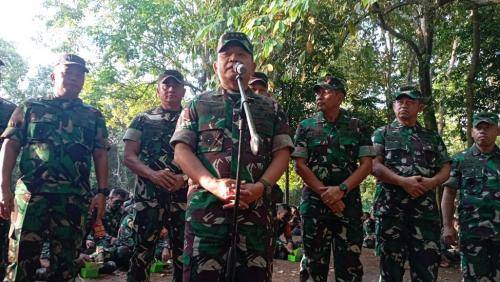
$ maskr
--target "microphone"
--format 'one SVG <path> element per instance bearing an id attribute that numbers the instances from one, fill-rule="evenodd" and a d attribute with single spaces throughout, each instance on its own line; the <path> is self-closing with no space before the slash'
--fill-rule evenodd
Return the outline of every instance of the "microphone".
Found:
<path id="1" fill-rule="evenodd" d="M 240 75 L 245 74 L 247 70 L 245 65 L 239 62 L 235 62 L 233 65 L 233 69 L 236 73 Z"/>

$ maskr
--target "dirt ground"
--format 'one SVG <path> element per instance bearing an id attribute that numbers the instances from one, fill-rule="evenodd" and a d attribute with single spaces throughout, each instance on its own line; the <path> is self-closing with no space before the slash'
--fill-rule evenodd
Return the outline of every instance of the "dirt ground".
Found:
<path id="1" fill-rule="evenodd" d="M 274 263 L 275 267 L 274 268 L 273 281 L 280 282 L 290 282 L 299 280 L 299 262 L 292 262 L 281 260 L 275 260 Z M 378 258 L 373 255 L 373 250 L 368 249 L 364 249 L 361 258 L 364 268 L 364 276 L 363 281 L 378 281 Z M 461 274 L 458 265 L 453 265 L 448 268 L 440 268 L 438 281 L 461 281 Z M 121 282 L 125 281 L 126 277 L 125 273 L 119 271 L 112 275 L 106 275 L 96 280 L 82 279 L 79 281 L 100 281 Z M 171 273 L 167 271 L 161 274 L 153 273 L 151 281 L 155 282 L 166 281 L 171 281 Z M 333 281 L 334 272 L 333 267 L 331 267 L 328 282 Z M 408 268 L 405 277 L 405 281 L 410 281 L 408 274 Z"/>

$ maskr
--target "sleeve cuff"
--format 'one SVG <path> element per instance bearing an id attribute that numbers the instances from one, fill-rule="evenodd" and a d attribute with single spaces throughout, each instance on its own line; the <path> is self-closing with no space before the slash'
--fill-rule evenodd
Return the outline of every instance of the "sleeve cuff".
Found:
<path id="1" fill-rule="evenodd" d="M 180 129 L 175 131 L 170 141 L 171 146 L 174 147 L 178 143 L 183 143 L 189 145 L 192 149 L 193 151 L 196 150 L 197 145 L 196 142 L 196 136 L 195 132 L 192 131 L 187 129 Z"/>
<path id="2" fill-rule="evenodd" d="M 272 152 L 275 152 L 279 150 L 287 147 L 292 151 L 294 150 L 294 146 L 291 137 L 287 134 L 280 134 L 273 137 L 273 145 Z"/>
<path id="3" fill-rule="evenodd" d="M 291 155 L 292 158 L 308 158 L 308 155 L 307 148 L 303 147 L 295 147 L 295 148 L 292 154 Z"/>
<path id="4" fill-rule="evenodd" d="M 444 184 L 443 182 L 443 186 L 445 186 L 449 187 L 453 189 L 458 189 L 458 179 L 454 177 L 450 177 Z"/>
<path id="5" fill-rule="evenodd" d="M 375 150 L 373 146 L 360 146 L 359 149 L 358 156 L 359 158 L 364 157 L 372 157 L 376 156 Z"/>
<path id="6" fill-rule="evenodd" d="M 129 140 L 139 142 L 141 139 L 142 133 L 143 132 L 134 128 L 128 128 L 125 133 L 122 139 L 125 141 L 125 140 Z"/>

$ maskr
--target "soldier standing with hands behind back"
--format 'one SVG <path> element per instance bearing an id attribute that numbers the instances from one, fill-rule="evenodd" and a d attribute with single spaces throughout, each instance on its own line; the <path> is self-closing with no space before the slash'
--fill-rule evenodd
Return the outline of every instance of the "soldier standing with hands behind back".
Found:
<path id="1" fill-rule="evenodd" d="M 51 75 L 54 86 L 54 98 L 29 100 L 16 108 L 2 137 L 4 141 L 0 155 L 1 177 L 0 216 L 7 220 L 13 211 L 13 233 L 10 240 L 9 253 L 10 264 L 7 271 L 6 281 L 35 281 L 35 272 L 38 266 L 43 242 L 47 238 L 50 242 L 50 263 L 52 268 L 50 281 L 64 281 L 74 279 L 77 269 L 74 261 L 82 244 L 86 220 L 89 210 L 97 209 L 97 220 L 100 222 L 104 213 L 105 200 L 109 192 L 107 187 L 108 175 L 107 152 L 108 147 L 106 126 L 102 114 L 96 109 L 83 103 L 78 97 L 82 89 L 87 70 L 85 62 L 80 56 L 66 53 L 59 61 Z M 11 205 L 12 197 L 10 187 L 12 172 L 21 148 L 22 152 L 20 163 L 21 177 L 17 182 L 14 199 L 15 207 Z M 98 188 L 96 192 L 91 190 L 89 179 L 92 158 L 94 162 Z M 90 203 L 90 197 L 93 191 L 96 195 Z M 47 230 L 49 238 L 44 237 Z"/>

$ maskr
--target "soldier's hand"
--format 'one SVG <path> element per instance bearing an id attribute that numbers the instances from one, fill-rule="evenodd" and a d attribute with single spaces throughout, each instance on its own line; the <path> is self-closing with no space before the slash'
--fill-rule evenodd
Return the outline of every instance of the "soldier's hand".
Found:
<path id="1" fill-rule="evenodd" d="M 174 186 L 173 187 L 173 191 L 177 191 L 185 187 L 185 181 L 183 175 L 184 174 L 174 174 L 175 180 Z"/>
<path id="2" fill-rule="evenodd" d="M 443 240 L 446 244 L 453 245 L 457 245 L 457 231 L 451 226 L 445 226 L 444 225 L 442 237 L 443 235 Z"/>
<path id="3" fill-rule="evenodd" d="M 0 217 L 6 220 L 10 220 L 10 216 L 11 212 L 13 209 L 13 199 L 12 194 L 9 189 L 2 189 L 0 193 Z"/>
<path id="4" fill-rule="evenodd" d="M 97 209 L 97 213 L 96 220 L 97 223 L 102 224 L 102 218 L 104 217 L 105 209 L 106 196 L 100 193 L 98 193 L 92 200 L 91 202 L 90 209 L 91 212 L 95 210 L 93 209 Z"/>
<path id="5" fill-rule="evenodd" d="M 175 174 L 174 174 L 168 169 L 163 169 L 165 170 L 161 170 L 153 171 L 150 173 L 148 178 L 154 183 L 159 186 L 169 191 L 171 191 L 175 185 L 176 181 Z"/>
<path id="6" fill-rule="evenodd" d="M 420 181 L 421 185 L 425 187 L 426 191 L 432 190 L 432 189 L 436 188 L 436 186 L 434 182 L 431 178 L 421 177 Z"/>
<path id="7" fill-rule="evenodd" d="M 340 200 L 331 204 L 327 204 L 327 206 L 331 209 L 333 213 L 340 213 L 344 210 L 345 206 L 345 203 L 344 205 L 343 201 Z"/>
<path id="8" fill-rule="evenodd" d="M 161 256 L 161 260 L 164 262 L 166 262 L 172 257 L 171 250 L 167 248 L 163 248 Z"/>
<path id="9" fill-rule="evenodd" d="M 321 198 L 323 202 L 327 205 L 330 205 L 342 199 L 342 197 L 346 194 L 337 186 L 327 186 L 323 193 L 321 194 Z"/>
<path id="10" fill-rule="evenodd" d="M 255 183 L 246 183 L 241 185 L 240 196 L 240 200 L 244 202 L 249 205 L 258 199 L 262 197 L 264 190 L 265 189 L 263 184 L 259 182 Z"/>
<path id="11" fill-rule="evenodd" d="M 413 198 L 417 198 L 424 194 L 426 192 L 426 188 L 420 182 L 422 178 L 421 176 L 413 176 L 409 177 L 404 177 L 401 182 L 401 187 Z"/>

